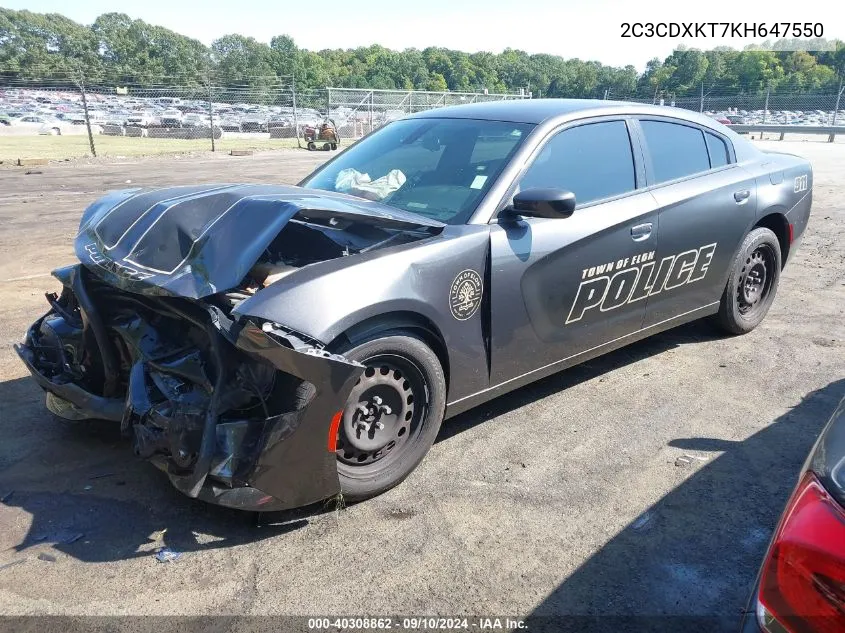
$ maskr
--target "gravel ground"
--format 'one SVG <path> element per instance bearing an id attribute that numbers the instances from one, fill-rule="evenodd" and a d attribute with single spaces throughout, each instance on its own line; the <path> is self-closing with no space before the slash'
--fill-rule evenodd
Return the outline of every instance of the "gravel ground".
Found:
<path id="1" fill-rule="evenodd" d="M 156 469 L 131 457 L 128 445 L 107 425 L 72 427 L 55 423 L 43 408 L 43 396 L 10 348 L 44 307 L 43 291 L 56 289 L 48 271 L 73 260 L 71 245 L 81 208 L 107 190 L 125 186 L 222 181 L 296 181 L 327 155 L 307 152 L 274 152 L 247 157 L 213 156 L 79 163 L 0 171 L 0 587 L 0 613 L 86 615 L 460 615 L 528 618 L 529 629 L 606 627 L 628 631 L 653 630 L 662 624 L 689 631 L 695 621 L 710 630 L 734 630 L 773 528 L 808 449 L 845 390 L 845 211 L 842 206 L 842 144 L 764 141 L 761 146 L 808 156 L 815 168 L 815 205 L 803 244 L 783 276 L 778 296 L 764 324 L 744 337 L 726 338 L 699 322 L 680 327 L 509 394 L 446 423 L 428 458 L 403 485 L 375 499 L 341 510 L 320 506 L 263 518 L 260 524 L 254 518 L 181 497 Z M 176 563 L 158 564 L 152 552 L 163 543 L 184 554 Z M 257 623 L 253 620 L 225 620 L 219 630 Z M 633 613 L 640 620 L 613 620 Z"/>

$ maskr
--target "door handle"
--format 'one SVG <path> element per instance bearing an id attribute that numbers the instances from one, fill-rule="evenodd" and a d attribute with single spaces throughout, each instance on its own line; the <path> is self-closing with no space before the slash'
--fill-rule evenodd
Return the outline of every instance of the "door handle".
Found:
<path id="1" fill-rule="evenodd" d="M 646 223 L 638 225 L 632 227 L 631 230 L 632 239 L 637 242 L 645 240 L 649 238 L 652 232 L 653 228 L 653 223 Z"/>
<path id="2" fill-rule="evenodd" d="M 745 202 L 749 199 L 750 195 L 750 190 L 742 190 L 734 193 L 734 198 L 737 204 L 741 204 Z"/>

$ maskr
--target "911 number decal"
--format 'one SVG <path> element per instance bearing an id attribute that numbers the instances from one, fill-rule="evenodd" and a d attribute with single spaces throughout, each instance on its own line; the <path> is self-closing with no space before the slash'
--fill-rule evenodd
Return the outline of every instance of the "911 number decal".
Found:
<path id="1" fill-rule="evenodd" d="M 699 281 L 706 276 L 718 243 L 712 243 L 699 248 L 664 257 L 655 268 L 654 251 L 598 266 L 583 269 L 581 282 L 566 320 L 566 324 L 577 322 L 589 311 L 598 308 L 602 313 L 668 290 Z"/>
<path id="2" fill-rule="evenodd" d="M 805 191 L 808 189 L 808 175 L 807 174 L 796 177 L 794 180 L 794 193 L 797 193 Z"/>

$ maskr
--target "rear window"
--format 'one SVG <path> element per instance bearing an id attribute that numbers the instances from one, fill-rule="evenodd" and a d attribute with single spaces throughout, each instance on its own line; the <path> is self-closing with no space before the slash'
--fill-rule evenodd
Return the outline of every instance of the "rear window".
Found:
<path id="1" fill-rule="evenodd" d="M 706 132 L 705 136 L 710 158 L 710 162 L 711 168 L 720 167 L 729 164 L 730 160 L 726 144 L 724 140 L 712 133 Z"/>
<path id="2" fill-rule="evenodd" d="M 704 172 L 710 170 L 710 159 L 703 132 L 697 128 L 684 125 L 660 121 L 640 121 L 651 158 L 655 182 L 660 183 Z"/>

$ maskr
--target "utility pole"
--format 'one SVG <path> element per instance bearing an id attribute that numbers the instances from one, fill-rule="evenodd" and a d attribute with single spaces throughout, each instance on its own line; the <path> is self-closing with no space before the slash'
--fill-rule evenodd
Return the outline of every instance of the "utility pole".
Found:
<path id="1" fill-rule="evenodd" d="M 78 85 L 80 89 L 82 100 L 85 120 L 91 153 L 93 157 L 96 157 L 96 153 L 90 121 L 89 113 L 84 83 L 84 77 L 80 71 L 78 78 Z"/>

